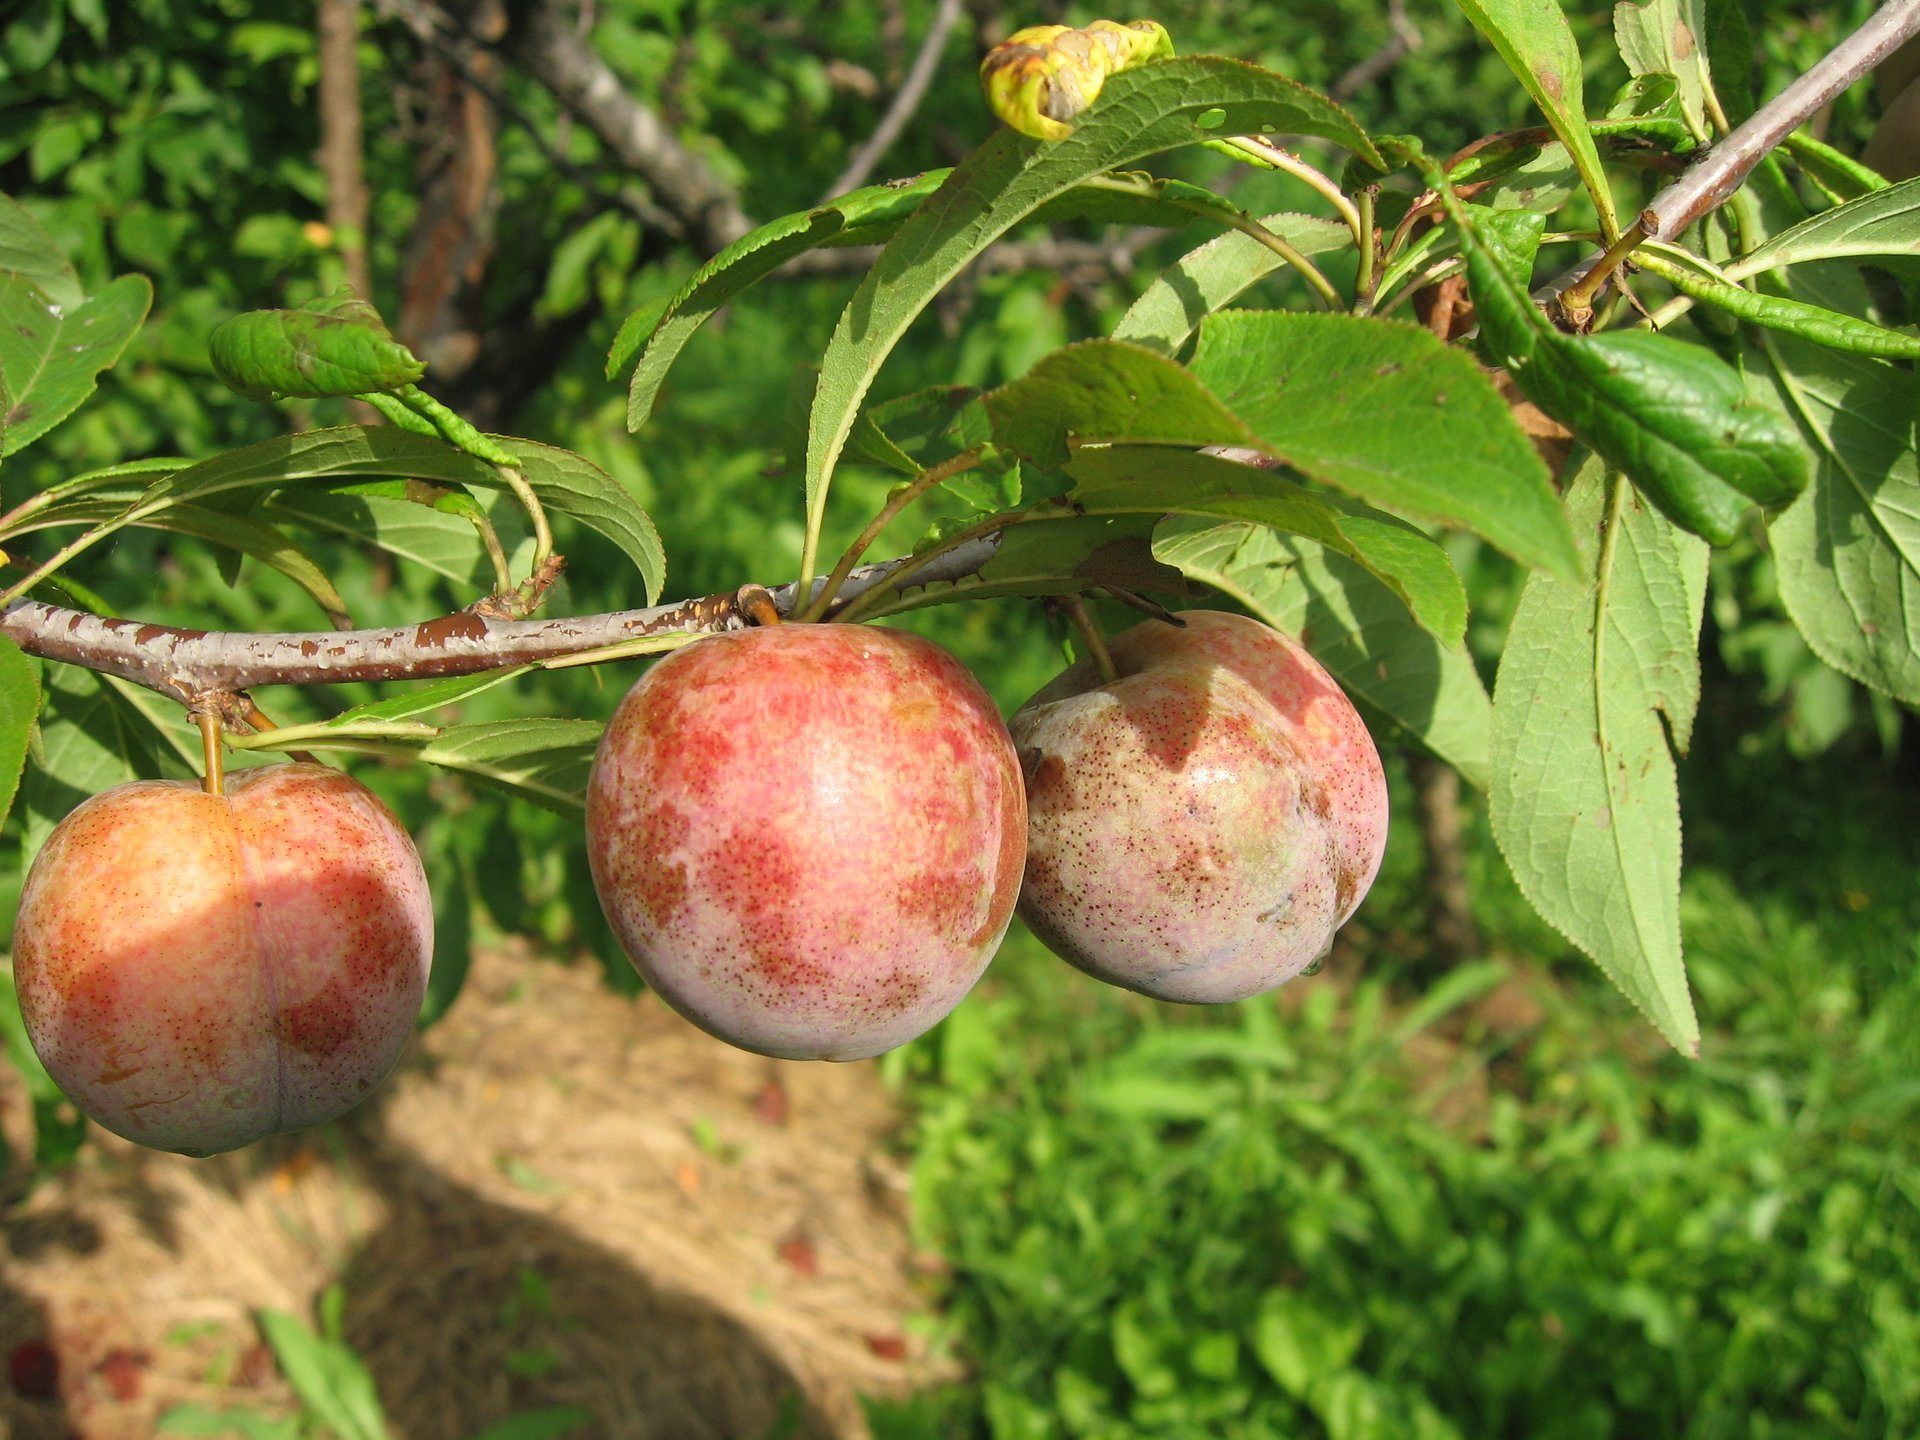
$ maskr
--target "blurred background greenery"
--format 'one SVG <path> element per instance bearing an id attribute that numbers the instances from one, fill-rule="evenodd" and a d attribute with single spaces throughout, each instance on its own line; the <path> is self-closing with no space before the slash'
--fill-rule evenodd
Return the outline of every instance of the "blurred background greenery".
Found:
<path id="1" fill-rule="evenodd" d="M 1017 931 L 979 994 L 929 1038 L 883 1064 L 911 1114 L 903 1135 L 922 1238 L 947 1264 L 929 1332 L 970 1367 L 960 1386 L 874 1413 L 883 1436 L 1332 1436 L 1890 1435 L 1920 1433 L 1920 820 L 1913 739 L 1895 710 L 1815 663 L 1778 609 L 1766 556 L 1751 545 L 1715 556 L 1702 725 L 1685 765 L 1687 953 L 1707 1034 L 1701 1062 L 1678 1061 L 1513 893 L 1470 793 L 1464 841 L 1476 944 L 1436 944 L 1412 783 L 1393 757 L 1397 818 L 1385 874 L 1323 973 L 1272 998 L 1204 1014 L 1160 1008 L 1085 981 Z M 370 3 L 358 39 L 372 298 L 434 367 L 429 383 L 485 426 L 578 449 L 634 490 L 666 537 L 671 597 L 788 578 L 799 558 L 800 508 L 785 416 L 856 277 L 784 276 L 754 291 L 693 343 L 646 431 L 626 434 L 624 387 L 601 370 L 621 318 L 684 280 L 707 247 L 653 222 L 645 186 L 544 85 L 484 52 L 458 63 Z M 0 180 L 70 252 L 89 286 L 131 269 L 154 279 L 155 317 L 88 408 L 6 469 L 9 496 L 123 458 L 208 452 L 347 415 L 328 403 L 247 404 L 214 382 L 203 348 L 212 325 L 242 309 L 301 303 L 347 279 L 357 236 L 329 225 L 319 143 L 314 6 L 301 0 L 26 0 L 0 27 Z M 822 199 L 901 85 L 935 5 L 593 0 L 579 20 L 594 49 L 758 220 Z M 599 916 L 574 822 L 417 770 L 364 767 L 418 836 L 434 877 L 441 932 L 431 1016 L 455 999 L 475 933 L 510 932 L 603 958 L 610 985 L 634 985 Z M 972 275 L 918 325 L 877 392 L 1006 381 L 1063 341 L 1102 332 L 1194 232 L 1140 240 L 1082 228 L 1065 260 Z M 1446 149 L 1529 120 L 1524 96 L 1450 6 L 1409 7 L 1420 45 L 1348 96 L 1362 123 Z M 233 575 L 192 546 L 131 532 L 74 572 L 110 611 L 226 628 L 299 629 L 324 623 L 303 592 L 258 566 Z M 1389 43 L 1395 23 L 1375 0 L 1254 7 L 1175 0 L 1155 10 L 1184 51 L 1230 53 L 1330 87 Z M 1017 26 L 1096 11 L 964 5 L 926 99 L 873 178 L 950 164 L 987 132 L 972 74 L 980 50 Z M 433 531 L 406 566 L 344 540 L 330 556 L 360 624 L 398 623 L 467 602 L 478 550 Z M 915 618 L 960 654 L 1010 710 L 1059 663 L 1059 643 L 1035 605 L 988 601 Z M 1751 3 L 1761 92 L 1776 90 L 1874 7 Z M 462 718 L 607 713 L 627 676 L 599 670 L 547 673 L 476 699 Z M 562 535 L 573 566 L 549 607 L 584 611 L 639 603 L 638 579 L 588 535 Z M 1482 661 L 1497 654 L 1516 579 L 1498 556 L 1461 544 Z M 836 491 L 827 541 L 847 539 L 890 482 L 853 468 Z M 1856 154 L 1874 118 L 1863 86 L 1822 119 L 1827 139 Z M 1234 179 L 1248 209 L 1312 208 L 1312 194 L 1280 177 Z M 524 24 L 529 5 L 447 5 L 482 35 Z M 372 693 L 261 696 L 283 722 Z M 343 529 L 405 517 L 348 508 L 332 517 Z M 1581 2 L 1575 24 L 1597 38 L 1609 7 Z M 1588 86 L 1603 95 L 1626 76 L 1594 58 Z M 1177 162 L 1190 179 L 1224 179 L 1205 156 Z"/>

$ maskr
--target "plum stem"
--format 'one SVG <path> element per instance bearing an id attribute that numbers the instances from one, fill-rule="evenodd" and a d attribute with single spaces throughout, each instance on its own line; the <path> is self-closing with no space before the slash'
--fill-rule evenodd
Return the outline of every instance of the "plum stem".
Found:
<path id="1" fill-rule="evenodd" d="M 1059 605 L 1074 627 L 1087 653 L 1104 683 L 1111 684 L 1119 678 L 1117 668 L 1098 625 L 1080 595 L 1069 595 L 1061 598 Z"/>
<path id="2" fill-rule="evenodd" d="M 203 789 L 209 796 L 221 796 L 224 792 L 224 766 L 222 746 L 222 725 L 218 712 L 209 708 L 194 711 L 194 718 L 202 734 L 204 763 Z"/>
<path id="3" fill-rule="evenodd" d="M 771 594 L 765 587 L 755 584 L 748 584 L 739 588 L 735 597 L 738 610 L 757 627 L 775 626 L 784 622 Z"/>

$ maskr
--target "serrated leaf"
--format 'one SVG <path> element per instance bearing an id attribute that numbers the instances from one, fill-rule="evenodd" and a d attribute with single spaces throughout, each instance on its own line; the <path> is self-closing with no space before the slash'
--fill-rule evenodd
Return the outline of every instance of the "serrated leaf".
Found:
<path id="1" fill-rule="evenodd" d="M 235 316 L 215 328 L 208 340 L 208 358 L 223 383 L 245 398 L 261 401 L 290 397 L 325 398 L 395 390 L 419 380 L 427 367 L 391 336 L 375 307 L 343 287 L 339 292 L 314 299 L 297 309 L 254 311 Z"/>
<path id="2" fill-rule="evenodd" d="M 1230 444 L 1255 447 L 1259 437 L 1187 369 L 1153 351 L 1122 342 L 1094 340 L 1063 347 L 1042 359 L 1024 376 L 982 397 L 996 443 L 1045 469 L 1063 467 L 1077 445 L 1119 442 L 1178 445 Z"/>
<path id="3" fill-rule="evenodd" d="M 1911 705 L 1920 705 L 1920 460 L 1916 456 L 1920 384 L 1911 370 L 1782 338 L 1763 341 L 1764 373 L 1781 406 L 1801 428 L 1815 451 L 1814 478 L 1805 494 L 1773 522 L 1769 532 L 1782 600 L 1796 626 L 1817 655 L 1836 670 Z"/>
<path id="4" fill-rule="evenodd" d="M 487 590 L 492 575 L 482 542 L 470 522 L 454 514 L 410 501 L 373 494 L 344 494 L 316 490 L 286 490 L 273 498 L 258 512 L 263 519 L 376 546 L 399 559 L 445 577 L 462 590 Z"/>
<path id="5" fill-rule="evenodd" d="M 1416 326 L 1353 316 L 1226 312 L 1205 321 L 1191 371 L 1258 436 L 1262 447 L 1309 476 L 1375 505 L 1470 528 L 1526 564 L 1573 574 L 1578 558 L 1543 464 L 1499 394 L 1472 359 Z"/>
<path id="6" fill-rule="evenodd" d="M 74 267 L 34 217 L 10 197 L 0 195 L 0 274 L 16 276 L 42 293 L 47 300 L 67 311 L 79 308 L 86 296 Z"/>
<path id="7" fill-rule="evenodd" d="M 945 181 L 948 170 L 935 170 L 904 184 L 892 183 L 866 187 L 809 210 L 784 216 L 743 235 L 703 265 L 671 299 L 641 308 L 622 327 L 608 358 L 607 375 L 612 379 L 639 353 L 639 362 L 629 386 L 628 429 L 638 430 L 652 414 L 662 382 L 682 349 L 707 319 L 734 297 L 799 253 L 823 245 L 848 227 L 883 228 L 901 221 Z"/>
<path id="8" fill-rule="evenodd" d="M 1750 401 L 1736 372 L 1711 352 L 1664 335 L 1635 331 L 1581 337 L 1563 334 L 1548 322 L 1496 252 L 1449 194 L 1446 198 L 1460 232 L 1470 286 L 1480 320 L 1482 348 L 1509 371 L 1520 391 L 1631 479 L 1663 512 L 1687 529 L 1720 544 L 1729 544 L 1748 505 L 1783 506 L 1805 485 L 1807 464 L 1804 446 L 1778 415 Z"/>
<path id="9" fill-rule="evenodd" d="M 1468 609 L 1465 589 L 1443 550 L 1422 532 L 1400 520 L 1341 497 L 1310 492 L 1290 478 L 1211 455 L 1168 448 L 1129 446 L 1082 450 L 1067 468 L 1077 483 L 1068 499 L 1091 513 L 1130 507 L 1158 514 L 1183 514 L 1252 522 L 1307 538 L 1369 571 L 1407 606 L 1417 622 L 1449 646 L 1461 643 Z"/>
<path id="10" fill-rule="evenodd" d="M 1654 254 L 1641 255 L 1640 265 L 1692 299 L 1706 303 L 1747 322 L 1828 347 L 1881 358 L 1920 359 L 1920 337 L 1889 329 L 1858 317 L 1790 297 L 1758 292 Z"/>
<path id="11" fill-rule="evenodd" d="M 1555 134 L 1567 148 L 1610 233 L 1616 226 L 1610 188 L 1587 122 L 1583 90 L 1583 65 L 1578 45 L 1558 0 L 1458 0 L 1459 8 L 1490 43 L 1542 111 Z"/>
<path id="12" fill-rule="evenodd" d="M 96 295 L 75 305 L 53 300 L 19 274 L 0 274 L 0 373 L 5 375 L 11 400 L 0 450 L 13 454 L 58 425 L 92 394 L 100 373 L 113 365 L 144 321 L 152 300 L 152 288 L 144 276 L 130 275 L 114 280 Z"/>
<path id="13" fill-rule="evenodd" d="M 528 718 L 448 727 L 419 751 L 419 761 L 467 774 L 574 818 L 583 810 L 586 778 L 603 725 L 595 721 L 553 718 Z"/>
<path id="14" fill-rule="evenodd" d="M 810 416 L 805 475 L 807 534 L 818 535 L 829 481 L 879 366 L 927 304 L 978 254 L 1026 216 L 1080 182 L 1180 145 L 1204 143 L 1219 133 L 1257 133 L 1268 130 L 1319 135 L 1345 145 L 1379 166 L 1385 162 L 1366 135 L 1340 107 L 1285 78 L 1235 61 L 1195 58 L 1163 61 L 1113 75 L 1072 135 L 1056 143 L 1037 142 L 1004 128 L 978 147 L 910 217 L 881 253 L 842 315 L 826 351 Z"/>
<path id="15" fill-rule="evenodd" d="M 1489 779 L 1489 701 L 1470 657 L 1462 650 L 1444 647 L 1416 624 L 1400 599 L 1363 569 L 1309 541 L 1248 524 L 1181 518 L 1162 523 L 1155 535 L 1153 553 L 1194 580 L 1218 590 L 1276 628 L 1297 637 L 1364 708 L 1398 726 L 1482 790 Z"/>
<path id="16" fill-rule="evenodd" d="M 10 639 L 0 636 L 0 822 L 9 814 L 20 784 L 30 736 L 39 712 L 40 696 L 39 666 Z"/>
<path id="17" fill-rule="evenodd" d="M 1615 40 L 1631 74 L 1638 76 L 1669 76 L 1674 82 L 1676 96 L 1691 133 L 1704 139 L 1710 132 L 1706 98 L 1713 92 L 1709 69 L 1705 0 L 1644 0 L 1639 5 L 1622 0 L 1613 11 Z"/>
<path id="18" fill-rule="evenodd" d="M 229 550 L 236 556 L 252 556 L 290 578 L 309 594 L 338 629 L 351 623 L 344 600 L 319 564 L 284 533 L 254 518 L 208 507 L 183 504 L 131 523 L 140 528 L 150 528 L 197 538 Z M 22 534 L 65 524 L 96 524 L 117 519 L 140 494 L 142 487 L 124 482 L 117 486 L 103 482 L 80 498 L 57 502 L 29 515 L 11 534 Z"/>
<path id="19" fill-rule="evenodd" d="M 191 501 L 253 488 L 275 488 L 311 481 L 346 482 L 390 477 L 500 490 L 507 484 L 491 465 L 440 441 L 387 426 L 347 426 L 282 436 L 205 461 L 155 482 L 142 497 L 141 508 Z M 664 552 L 650 518 L 620 483 L 585 459 L 561 449 L 511 437 L 489 437 L 511 454 L 543 504 L 556 513 L 569 515 L 614 542 L 639 568 L 651 603 L 664 581 Z M 315 509 L 283 494 L 278 508 Z"/>
<path id="20" fill-rule="evenodd" d="M 1169 355 L 1177 354 L 1206 316 L 1227 305 L 1287 263 L 1265 245 L 1238 231 L 1221 235 L 1185 255 L 1159 275 L 1122 318 L 1110 336 Z M 1310 215 L 1282 212 L 1263 217 L 1259 223 L 1309 257 L 1343 249 L 1352 240 L 1349 230 L 1338 222 Z"/>
<path id="21" fill-rule="evenodd" d="M 1705 592 L 1706 548 L 1662 518 L 1596 456 L 1583 466 L 1568 489 L 1567 507 L 1577 533 L 1586 538 L 1587 580 L 1579 585 L 1542 573 L 1528 578 L 1509 633 L 1494 694 L 1491 814 L 1495 837 L 1523 892 L 1543 917 L 1586 952 L 1676 1048 L 1697 1055 L 1699 1035 L 1682 959 L 1679 917 L 1680 821 L 1674 764 L 1661 714 L 1684 749 L 1699 696 L 1698 633 Z"/>
<path id="22" fill-rule="evenodd" d="M 1915 256 L 1920 253 L 1920 176 L 1875 191 L 1808 218 L 1776 234 L 1727 269 L 1736 280 L 1770 269 L 1828 259 L 1874 259 L 1893 265 L 1909 276 L 1916 271 Z"/>

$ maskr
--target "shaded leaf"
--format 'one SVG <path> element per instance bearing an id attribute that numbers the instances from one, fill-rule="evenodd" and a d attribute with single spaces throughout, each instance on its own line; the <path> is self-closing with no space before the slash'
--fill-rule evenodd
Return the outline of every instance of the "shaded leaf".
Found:
<path id="1" fill-rule="evenodd" d="M 1611 192 L 1587 121 L 1583 88 L 1583 66 L 1577 43 L 1558 0 L 1458 0 L 1459 8 L 1490 43 L 1542 111 L 1557 137 L 1567 148 L 1609 231 L 1614 225 Z"/>
<path id="2" fill-rule="evenodd" d="M 1920 461 L 1916 457 L 1916 417 L 1920 415 L 1920 384 L 1911 370 L 1782 338 L 1764 341 L 1765 373 L 1781 406 L 1801 428 L 1815 451 L 1814 479 L 1805 494 L 1773 522 L 1769 532 L 1781 596 L 1791 618 L 1816 654 L 1838 671 L 1911 705 L 1920 705 Z"/>
<path id="3" fill-rule="evenodd" d="M 32 729 L 38 717 L 40 698 L 39 666 L 36 661 L 24 654 L 12 640 L 0 636 L 0 822 L 9 813 L 20 784 Z"/>
<path id="4" fill-rule="evenodd" d="M 130 275 L 116 279 L 94 296 L 75 305 L 54 301 L 19 274 L 0 274 L 0 369 L 11 397 L 0 452 L 13 454 L 58 425 L 92 394 L 99 374 L 114 364 L 145 319 L 152 300 L 152 288 L 144 276 Z"/>
<path id="5" fill-rule="evenodd" d="M 1568 489 L 1567 507 L 1589 562 L 1586 581 L 1577 585 L 1543 573 L 1528 578 L 1508 636 L 1494 695 L 1491 814 L 1495 837 L 1521 889 L 1540 914 L 1591 957 L 1676 1049 L 1697 1054 L 1699 1034 L 1681 955 L 1679 912 L 1681 837 L 1675 769 L 1661 715 L 1684 750 L 1699 697 L 1698 633 L 1705 593 L 1706 548 L 1649 508 L 1595 456 L 1582 467 Z"/>

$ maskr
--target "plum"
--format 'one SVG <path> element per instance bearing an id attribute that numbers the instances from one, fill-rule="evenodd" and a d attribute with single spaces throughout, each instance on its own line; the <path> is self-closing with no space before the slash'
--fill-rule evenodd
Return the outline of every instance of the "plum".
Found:
<path id="1" fill-rule="evenodd" d="M 587 792 L 588 857 L 604 909 L 635 968 L 674 1009 L 722 1040 L 772 1057 L 848 1060 L 875 1056 L 923 1032 L 952 1010 L 984 971 L 1010 923 L 1023 867 L 1026 825 L 1023 785 L 1008 731 L 988 695 L 951 654 L 922 637 L 868 625 L 775 624 L 702 638 L 662 660 L 637 682 L 616 710 L 598 749 Z"/>
<path id="2" fill-rule="evenodd" d="M 1078 662 L 1037 693 L 1010 722 L 1027 781 L 1030 817 L 1028 863 L 1019 909 L 1029 926 L 1056 953 L 1097 978 L 1165 1000 L 1218 1004 L 1262 992 L 1290 979 L 1324 954 L 1375 878 L 1386 840 L 1387 800 L 1383 768 L 1364 723 L 1340 688 L 1301 646 L 1259 621 L 1221 611 L 1191 611 L 1183 628 L 1152 620 L 1122 633 L 1109 646 L 1118 677 L 1105 683 L 1089 661 Z"/>
<path id="3" fill-rule="evenodd" d="M 90 1117 L 118 1135 L 151 1147 L 202 1157 L 337 1117 L 357 1103 L 392 1070 L 417 1018 L 431 959 L 434 923 L 425 876 L 410 837 L 379 799 L 347 774 L 317 764 L 293 763 L 233 771 L 219 796 L 184 782 L 140 780 L 87 799 L 56 826 L 31 866 L 15 923 L 13 957 L 22 1013 L 35 1050 L 60 1088 Z"/>

